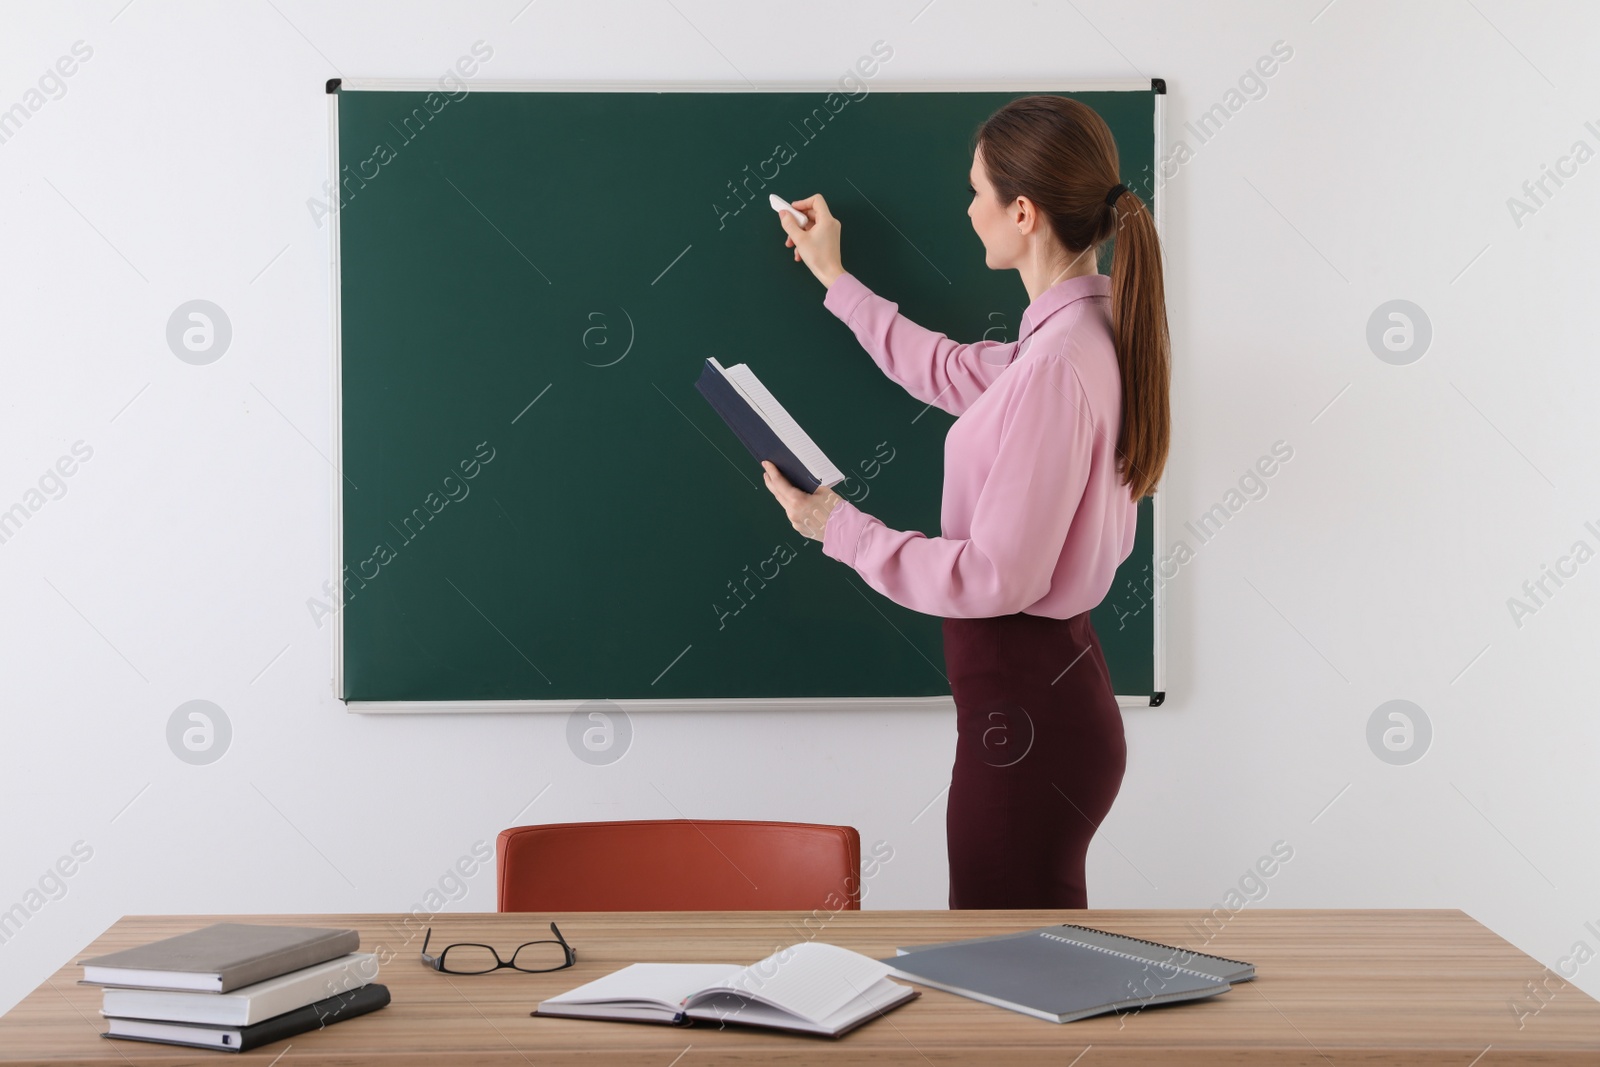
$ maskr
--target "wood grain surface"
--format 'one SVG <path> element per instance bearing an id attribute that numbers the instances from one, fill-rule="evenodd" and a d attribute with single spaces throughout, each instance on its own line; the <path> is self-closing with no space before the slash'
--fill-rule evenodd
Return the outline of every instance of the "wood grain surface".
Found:
<path id="1" fill-rule="evenodd" d="M 1126 910 L 978 912 L 933 911 L 502 914 L 455 913 L 433 916 L 434 944 L 482 940 L 503 950 L 547 934 L 551 918 L 580 954 L 576 968 L 548 974 L 441 975 L 418 962 L 423 923 L 403 915 L 131 916 L 121 919 L 0 1020 L 0 1064 L 253 1064 L 299 1067 L 377 1064 L 542 1066 L 574 1063 L 690 1067 L 713 1064 L 882 1064 L 1221 1065 L 1407 1065 L 1600 1064 L 1600 1004 L 1458 910 L 1246 910 L 1204 929 L 1205 911 Z M 713 1025 L 687 1027 L 531 1017 L 537 1001 L 636 961 L 751 963 L 797 941 L 817 939 L 882 958 L 907 945 L 1022 930 L 1055 922 L 1074 922 L 1253 962 L 1259 976 L 1209 1000 L 1057 1025 L 935 990 L 837 1040 Z M 240 1055 L 101 1038 L 100 988 L 80 985 L 78 960 L 226 920 L 359 928 L 362 951 L 377 951 L 393 1003 L 377 1012 Z"/>

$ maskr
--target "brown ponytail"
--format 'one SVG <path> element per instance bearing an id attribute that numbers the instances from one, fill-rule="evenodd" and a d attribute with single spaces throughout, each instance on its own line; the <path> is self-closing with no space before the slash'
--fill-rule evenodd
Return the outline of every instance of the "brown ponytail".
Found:
<path id="1" fill-rule="evenodd" d="M 1114 239 L 1110 291 L 1113 341 L 1120 368 L 1122 407 L 1117 447 L 1120 474 L 1135 501 L 1153 492 L 1166 462 L 1170 438 L 1169 380 L 1170 353 L 1160 248 L 1153 218 L 1143 201 L 1132 190 L 1124 190 L 1112 205 L 1105 203 L 1108 192 L 1119 183 L 1118 151 L 1108 126 L 1092 108 L 1072 98 L 1035 94 L 1010 101 L 986 120 L 975 137 L 987 175 L 1003 205 L 1025 195 L 1035 204 L 1069 254 L 1076 255 Z"/>

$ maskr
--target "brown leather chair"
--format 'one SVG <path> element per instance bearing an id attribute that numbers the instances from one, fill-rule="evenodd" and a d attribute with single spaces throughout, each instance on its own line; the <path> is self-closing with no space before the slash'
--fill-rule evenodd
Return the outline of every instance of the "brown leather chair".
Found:
<path id="1" fill-rule="evenodd" d="M 673 820 L 572 823 L 514 827 L 502 831 L 497 838 L 499 912 L 707 910 L 860 910 L 860 837 L 853 827 L 775 822 L 679 819 Z"/>

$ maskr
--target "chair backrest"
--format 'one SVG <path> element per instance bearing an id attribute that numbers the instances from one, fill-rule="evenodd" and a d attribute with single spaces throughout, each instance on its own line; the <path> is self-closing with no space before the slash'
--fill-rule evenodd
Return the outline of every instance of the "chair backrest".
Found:
<path id="1" fill-rule="evenodd" d="M 505 829 L 497 836 L 498 911 L 815 910 L 860 910 L 860 837 L 853 827 L 774 822 L 680 819 L 674 820 L 577 823 L 524 826 Z"/>

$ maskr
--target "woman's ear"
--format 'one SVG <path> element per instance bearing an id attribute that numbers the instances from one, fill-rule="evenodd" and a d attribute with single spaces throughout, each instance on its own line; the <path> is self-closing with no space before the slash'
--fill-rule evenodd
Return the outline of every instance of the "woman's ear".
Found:
<path id="1" fill-rule="evenodd" d="M 1037 218 L 1037 210 L 1030 200 L 1024 196 L 1018 196 L 1011 206 L 1010 214 L 1018 229 L 1018 233 L 1024 236 L 1032 232 L 1036 224 Z"/>

